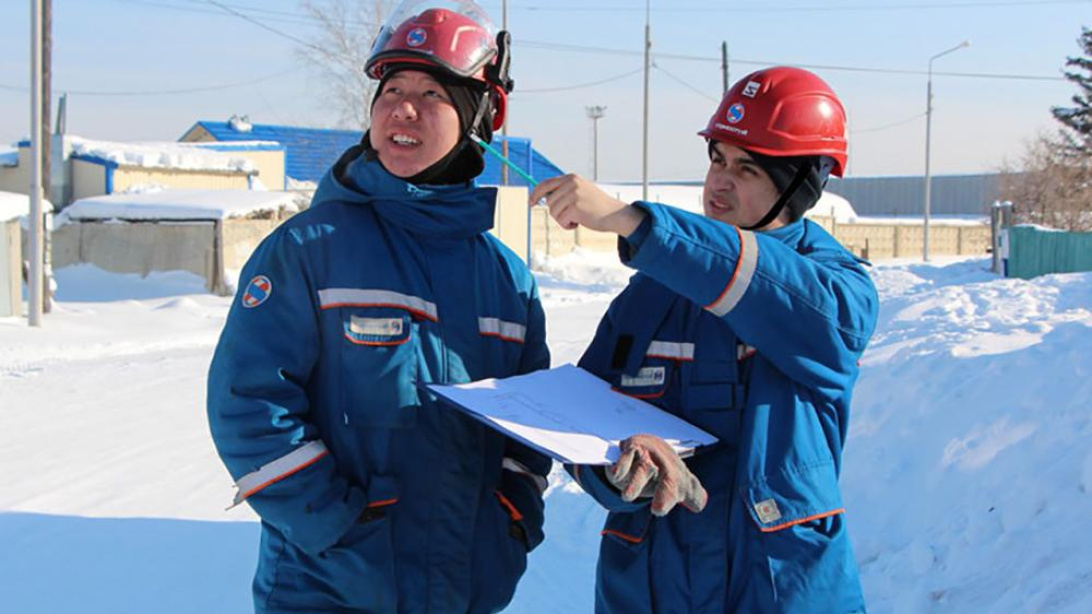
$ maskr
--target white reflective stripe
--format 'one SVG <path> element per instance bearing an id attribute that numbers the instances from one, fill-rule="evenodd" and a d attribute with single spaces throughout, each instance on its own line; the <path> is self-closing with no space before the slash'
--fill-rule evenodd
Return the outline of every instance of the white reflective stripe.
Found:
<path id="1" fill-rule="evenodd" d="M 526 327 L 516 323 L 500 320 L 496 318 L 478 318 L 480 334 L 498 336 L 504 339 L 522 343 L 525 339 Z"/>
<path id="2" fill-rule="evenodd" d="M 646 353 L 647 356 L 665 358 L 683 361 L 690 361 L 694 359 L 695 345 L 692 343 L 684 343 L 657 341 L 652 341 Z"/>
<path id="3" fill-rule="evenodd" d="M 752 280 L 757 267 L 759 253 L 757 240 L 753 232 L 736 228 L 740 241 L 740 253 L 734 273 L 726 288 L 719 298 L 705 308 L 714 314 L 721 317 L 730 312 L 738 303 L 742 299 Z"/>
<path id="4" fill-rule="evenodd" d="M 502 462 L 502 469 L 508 470 L 523 475 L 532 480 L 541 496 L 545 492 L 548 486 L 548 480 L 544 477 L 531 471 L 524 465 L 513 458 L 505 457 Z"/>
<path id="5" fill-rule="evenodd" d="M 275 460 L 244 476 L 236 482 L 237 491 L 233 505 L 237 505 L 260 490 L 305 468 L 328 454 L 328 450 L 321 440 L 312 441 L 288 454 Z"/>
<path id="6" fill-rule="evenodd" d="M 738 355 L 737 357 L 740 362 L 752 356 L 757 353 L 757 349 L 751 346 L 744 344 L 738 344 Z"/>
<path id="7" fill-rule="evenodd" d="M 420 314 L 434 321 L 437 321 L 437 308 L 435 304 L 417 297 L 386 290 L 339 288 L 319 290 L 320 307 L 324 309 L 349 306 L 386 306 L 403 308 Z"/>

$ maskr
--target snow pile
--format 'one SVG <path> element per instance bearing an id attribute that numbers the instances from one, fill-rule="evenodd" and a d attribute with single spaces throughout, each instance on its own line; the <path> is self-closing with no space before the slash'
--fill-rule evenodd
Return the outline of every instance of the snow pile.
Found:
<path id="1" fill-rule="evenodd" d="M 91 197 L 79 200 L 64 209 L 57 217 L 58 225 L 71 221 L 107 220 L 111 219 L 132 220 L 220 220 L 230 218 L 246 217 L 255 213 L 282 210 L 296 212 L 298 208 L 292 193 L 284 192 L 233 190 L 163 190 Z"/>
<path id="2" fill-rule="evenodd" d="M 1092 317 L 1092 274 L 1055 275 L 1027 281 L 1001 279 L 987 272 L 982 259 L 921 264 L 887 263 L 872 270 L 883 301 L 878 330 L 864 359 L 853 410 L 842 478 L 848 521 L 872 614 L 1051 612 L 1081 614 L 1092 611 L 1092 535 L 1080 529 L 1092 507 Z M 59 612 L 145 613 L 152 602 L 159 614 L 248 611 L 259 536 L 256 518 L 246 505 L 224 512 L 234 492 L 209 438 L 204 410 L 205 378 L 211 353 L 231 300 L 204 294 L 202 279 L 184 273 L 120 276 L 85 265 L 59 270 L 60 300 L 42 329 L 30 330 L 22 319 L 0 319 L 0 402 L 9 436 L 0 453 L 0 610 L 31 614 Z M 554 472 L 547 502 L 546 542 L 530 557 L 529 569 L 508 612 L 518 614 L 590 613 L 602 510 L 560 473 Z M 584 252 L 545 260 L 539 277 L 554 364 L 577 361 L 609 302 L 631 273 L 606 255 Z"/>
<path id="3" fill-rule="evenodd" d="M 121 166 L 147 168 L 212 171 L 220 171 L 254 173 L 258 168 L 247 158 L 217 152 L 214 148 L 198 143 L 154 142 L 138 143 L 125 143 L 89 140 L 77 137 L 68 137 L 72 155 L 83 156 L 109 161 Z M 234 142 L 232 146 L 251 146 L 268 145 L 268 142 Z"/>
<path id="4" fill-rule="evenodd" d="M 28 215 L 30 211 L 30 200 L 27 195 L 3 191 L 0 191 L 0 222 L 5 222 L 18 218 L 22 218 Z M 43 211 L 48 212 L 53 210 L 52 205 L 49 201 L 43 199 L 42 203 Z"/>
<path id="5" fill-rule="evenodd" d="M 989 263 L 981 260 L 946 266 L 898 265 L 876 268 L 875 276 L 882 300 L 880 325 L 864 361 L 855 401 L 843 477 L 849 520 L 872 612 L 1066 612 L 1075 614 L 1092 611 L 1092 536 L 1081 529 L 1092 507 L 1092 423 L 1088 402 L 1092 392 L 1092 274 L 1054 275 L 1028 281 L 1000 279 L 985 271 Z"/>
<path id="6" fill-rule="evenodd" d="M 244 116 L 240 117 L 236 115 L 233 115 L 228 122 L 231 129 L 237 132 L 244 133 L 249 133 L 253 131 L 253 126 L 248 116 Z"/>

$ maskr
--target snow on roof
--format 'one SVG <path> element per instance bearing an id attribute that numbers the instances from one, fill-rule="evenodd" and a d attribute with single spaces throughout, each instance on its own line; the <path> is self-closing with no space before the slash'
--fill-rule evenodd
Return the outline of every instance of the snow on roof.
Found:
<path id="1" fill-rule="evenodd" d="M 249 173 L 257 170 L 254 164 L 248 159 L 217 150 L 222 148 L 221 144 L 160 142 L 126 143 L 90 140 L 77 137 L 69 137 L 73 155 L 114 163 L 120 166 L 193 170 L 244 172 Z M 231 143 L 236 148 L 250 148 L 257 149 L 274 147 L 281 148 L 278 143 L 265 141 L 246 141 Z"/>
<path id="2" fill-rule="evenodd" d="M 18 166 L 18 150 L 8 147 L 0 146 L 0 167 L 14 167 Z"/>
<path id="3" fill-rule="evenodd" d="M 28 195 L 9 192 L 0 191 L 0 222 L 4 222 L 23 217 L 28 215 L 30 210 L 30 200 Z M 44 211 L 48 212 L 53 210 L 52 204 L 47 200 L 43 199 L 42 204 Z"/>
<path id="4" fill-rule="evenodd" d="M 106 195 L 81 199 L 66 207 L 60 215 L 61 221 L 107 220 L 111 219 L 134 220 L 220 220 L 246 216 L 253 213 L 283 209 L 290 211 L 297 211 L 293 193 L 287 192 L 231 190 L 164 190 L 152 192 Z"/>
<path id="5" fill-rule="evenodd" d="M 702 185 L 685 185 L 653 184 L 648 187 L 649 200 L 672 205 L 685 210 L 698 213 L 702 213 Z M 809 212 L 809 216 L 834 216 L 838 222 L 849 222 L 857 218 L 857 214 L 848 200 L 836 194 L 825 191 L 816 206 Z M 641 199 L 643 186 L 630 184 L 598 184 L 601 189 L 620 200 L 631 202 Z"/>

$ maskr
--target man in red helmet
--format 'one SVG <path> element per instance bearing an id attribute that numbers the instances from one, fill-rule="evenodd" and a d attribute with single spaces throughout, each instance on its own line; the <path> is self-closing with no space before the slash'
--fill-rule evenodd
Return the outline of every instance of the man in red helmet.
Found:
<path id="1" fill-rule="evenodd" d="M 610 468 L 569 467 L 579 484 L 610 511 L 604 528 L 597 574 L 596 611 L 601 614 L 644 612 L 851 614 L 865 609 L 837 482 L 858 361 L 875 327 L 878 299 L 873 285 L 858 261 L 817 225 L 802 217 L 818 201 L 828 174 L 841 175 L 846 163 L 845 111 L 837 97 L 823 81 L 808 71 L 781 67 L 749 74 L 728 92 L 703 132 L 711 159 L 703 191 L 704 217 L 652 202 L 618 202 L 586 180 L 571 175 L 542 182 L 531 196 L 532 203 L 546 197 L 552 216 L 566 228 L 584 227 L 618 234 L 621 260 L 639 272 L 608 310 L 580 364 L 626 394 L 643 398 L 718 436 L 719 443 L 682 460 L 662 439 L 638 433 L 621 443 L 621 458 Z"/>
<path id="2" fill-rule="evenodd" d="M 259 247 L 243 270 L 244 285 L 230 313 L 210 370 L 208 400 L 210 427 L 219 453 L 239 487 L 236 503 L 246 500 L 262 520 L 262 540 L 254 591 L 255 611 L 270 614 L 294 612 L 488 614 L 506 607 L 525 568 L 527 553 L 543 540 L 543 500 L 550 460 L 458 412 L 438 406 L 422 385 L 512 376 L 549 366 L 544 319 L 534 279 L 519 258 L 485 231 L 493 224 L 496 189 L 476 188 L 471 181 L 482 171 L 482 155 L 472 138 L 487 140 L 503 119 L 504 100 L 512 85 L 507 77 L 507 39 L 471 1 L 404 2 L 381 32 L 365 70 L 381 83 L 372 104 L 372 126 L 361 144 L 347 151 L 321 181 L 310 209 L 285 222 Z"/>

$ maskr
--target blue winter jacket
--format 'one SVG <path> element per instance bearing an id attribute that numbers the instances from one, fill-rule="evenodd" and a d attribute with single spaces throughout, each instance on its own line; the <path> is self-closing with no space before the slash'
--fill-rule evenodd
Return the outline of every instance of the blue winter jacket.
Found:
<path id="1" fill-rule="evenodd" d="M 542 540 L 543 503 L 541 493 L 551 461 L 437 401 L 420 387 L 428 383 L 454 383 L 526 373 L 549 366 L 543 314 L 533 278 L 520 259 L 485 231 L 493 225 L 496 190 L 468 186 L 417 187 L 388 174 L 369 151 L 351 149 L 321 182 L 311 208 L 287 221 L 262 243 L 242 271 L 239 296 L 233 304 L 211 366 L 208 389 L 209 422 L 217 449 L 245 499 L 261 517 L 263 533 L 253 596 L 257 612 L 482 613 L 499 611 L 509 602 L 526 565 L 526 554 Z"/>
<path id="2" fill-rule="evenodd" d="M 624 262 L 640 271 L 610 307 L 580 364 L 627 394 L 643 398 L 714 434 L 720 441 L 685 461 L 709 492 L 708 506 L 699 514 L 678 507 L 662 519 L 651 516 L 647 500 L 625 503 L 597 468 L 569 467 L 583 488 L 610 510 L 603 532 L 597 575 L 596 611 L 602 614 L 661 613 L 799 613 L 846 614 L 865 611 L 857 569 L 843 520 L 844 510 L 837 482 L 858 361 L 876 322 L 878 301 L 874 286 L 856 259 L 816 224 L 804 220 L 770 232 L 754 233 L 663 205 L 637 203 L 650 216 L 620 248 Z"/>

